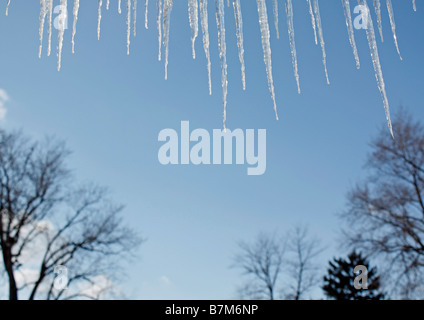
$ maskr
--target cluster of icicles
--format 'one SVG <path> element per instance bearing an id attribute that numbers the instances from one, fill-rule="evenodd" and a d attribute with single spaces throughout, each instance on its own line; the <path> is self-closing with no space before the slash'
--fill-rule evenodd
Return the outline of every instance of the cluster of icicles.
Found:
<path id="1" fill-rule="evenodd" d="M 208 23 L 208 0 L 187 0 L 189 21 L 191 29 L 192 54 L 195 60 L 195 41 L 199 34 L 199 15 L 203 38 L 203 44 L 207 62 L 209 93 L 212 95 L 210 49 Z M 388 100 L 377 46 L 376 35 L 367 0 L 358 0 L 358 4 L 366 11 L 367 35 L 378 86 L 382 96 L 389 128 L 393 137 Z M 278 116 L 273 79 L 269 23 L 266 0 L 256 0 L 257 5 L 264 57 L 269 88 L 277 120 Z M 225 23 L 224 13 L 225 7 L 225 0 L 214 0 L 216 9 L 216 20 L 218 32 L 218 42 L 222 73 L 223 105 L 223 123 L 225 129 L 228 85 L 227 74 Z M 158 60 L 162 60 L 162 45 L 164 46 L 165 74 L 167 80 L 171 13 L 173 6 L 173 0 L 157 0 L 157 24 L 159 48 Z M 309 8 L 316 45 L 320 45 L 322 52 L 325 75 L 327 83 L 330 84 L 327 68 L 325 44 L 319 6 L 319 0 L 306 0 Z M 239 58 L 241 64 L 242 84 L 244 90 L 246 86 L 243 35 L 243 21 L 241 7 L 241 0 L 231 0 L 234 10 Z M 41 57 L 43 41 L 44 27 L 47 18 L 48 22 L 48 44 L 47 55 L 51 54 L 53 0 L 40 0 L 40 24 L 39 33 L 40 39 L 39 56 Z M 294 29 L 292 0 L 280 0 L 285 2 L 288 29 L 294 72 L 299 94 L 301 90 L 300 87 Z M 122 1 L 126 1 L 127 47 L 127 55 L 130 51 L 131 26 L 133 30 L 133 35 L 136 36 L 137 9 L 137 0 L 118 0 L 118 13 L 122 13 Z M 353 51 L 357 68 L 361 68 L 355 39 L 350 0 L 341 0 L 345 15 L 349 38 Z M 386 0 L 386 3 L 395 45 L 401 59 L 396 33 L 396 28 L 393 8 L 391 0 Z M 75 39 L 80 0 L 74 0 L 73 13 L 72 52 L 75 52 Z M 381 38 L 383 42 L 381 0 L 372 0 L 377 18 L 377 25 Z M 61 67 L 61 59 L 65 27 L 59 28 L 57 52 L 58 60 L 58 71 Z M 106 11 L 110 6 L 110 0 L 98 0 L 98 21 L 97 34 L 100 39 L 102 9 L 105 1 Z M 272 6 L 277 37 L 279 38 L 278 0 L 272 0 Z M 145 0 L 145 28 L 148 29 L 148 14 L 149 0 Z M 59 0 L 62 7 L 67 8 L 68 0 Z M 7 16 L 11 0 L 8 0 L 6 11 Z M 416 12 L 416 2 L 412 0 L 413 8 Z M 230 0 L 227 0 L 227 6 L 230 7 Z"/>

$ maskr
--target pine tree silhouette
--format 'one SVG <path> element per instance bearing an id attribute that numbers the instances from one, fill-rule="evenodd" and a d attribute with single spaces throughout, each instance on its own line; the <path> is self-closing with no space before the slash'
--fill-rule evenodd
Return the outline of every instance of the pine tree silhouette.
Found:
<path id="1" fill-rule="evenodd" d="M 347 260 L 341 258 L 337 259 L 335 258 L 329 262 L 330 267 L 326 276 L 324 276 L 324 283 L 323 288 L 324 292 L 328 298 L 338 300 L 380 300 L 384 299 L 384 294 L 380 290 L 380 276 L 378 276 L 376 267 L 370 268 L 369 262 L 361 254 L 354 251 L 349 254 Z M 355 267 L 360 265 L 365 266 L 368 271 L 367 275 L 368 279 L 367 284 L 368 289 L 355 289 L 354 281 L 357 275 L 354 272 Z"/>

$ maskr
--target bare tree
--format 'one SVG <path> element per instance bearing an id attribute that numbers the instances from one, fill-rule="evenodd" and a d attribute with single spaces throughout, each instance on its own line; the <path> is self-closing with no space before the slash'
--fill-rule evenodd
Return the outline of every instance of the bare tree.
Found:
<path id="1" fill-rule="evenodd" d="M 261 233 L 254 242 L 250 243 L 244 242 L 239 243 L 240 253 L 235 257 L 234 266 L 240 268 L 249 278 L 247 284 L 240 289 L 239 293 L 241 297 L 246 298 L 263 299 L 274 300 L 277 286 L 281 272 L 285 247 L 284 242 L 278 240 L 272 236 Z"/>
<path id="2" fill-rule="evenodd" d="M 322 252 L 320 241 L 315 237 L 310 236 L 308 227 L 299 225 L 293 228 L 288 234 L 288 245 L 287 252 L 288 256 L 287 261 L 290 278 L 291 278 L 289 283 L 290 293 L 286 293 L 286 298 L 292 300 L 301 300 L 305 294 L 315 287 L 319 282 L 319 278 L 317 275 L 317 265 L 315 261 L 316 257 Z"/>
<path id="3" fill-rule="evenodd" d="M 34 142 L 24 137 L 22 133 L 12 133 L 0 132 L 0 243 L 4 268 L 9 284 L 9 298 L 16 301 L 21 293 L 27 295 L 28 299 L 65 299 L 82 298 L 97 299 L 102 290 L 108 287 L 122 256 L 132 253 L 140 241 L 133 231 L 123 226 L 119 215 L 123 207 L 108 201 L 106 189 L 91 185 L 76 187 L 73 176 L 67 168 L 65 162 L 69 153 L 64 144 L 48 138 L 44 143 Z M 69 273 L 67 287 L 58 289 L 55 285 L 55 274 L 57 266 L 66 267 Z M 103 279 L 103 287 L 100 283 L 99 279 Z"/>
<path id="4" fill-rule="evenodd" d="M 404 109 L 397 114 L 394 123 L 395 140 L 391 138 L 384 129 L 374 138 L 371 144 L 372 151 L 367 160 L 368 178 L 350 191 L 348 195 L 348 208 L 342 215 L 350 225 L 345 231 L 349 240 L 349 244 L 356 249 L 361 249 L 368 255 L 377 255 L 383 258 L 391 278 L 396 280 L 395 286 L 404 298 L 411 298 L 417 286 L 417 282 L 422 280 L 422 274 L 424 270 L 424 147 L 424 128 L 422 123 L 415 121 Z"/>

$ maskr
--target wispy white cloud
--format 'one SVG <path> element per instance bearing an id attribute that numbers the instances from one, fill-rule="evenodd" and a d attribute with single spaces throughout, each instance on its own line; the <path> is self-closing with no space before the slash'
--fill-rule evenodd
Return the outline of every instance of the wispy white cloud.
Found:
<path id="1" fill-rule="evenodd" d="M 169 278 L 165 276 L 161 276 L 159 280 L 160 280 L 160 282 L 166 285 L 170 285 L 171 283 L 170 279 Z"/>
<path id="2" fill-rule="evenodd" d="M 5 104 L 10 100 L 9 96 L 5 90 L 1 88 L 0 89 L 0 120 L 4 119 L 6 115 L 7 111 L 6 107 L 5 109 Z"/>

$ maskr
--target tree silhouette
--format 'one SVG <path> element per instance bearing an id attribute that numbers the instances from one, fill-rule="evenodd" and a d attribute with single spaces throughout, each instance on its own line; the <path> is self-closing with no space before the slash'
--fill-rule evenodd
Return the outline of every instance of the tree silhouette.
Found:
<path id="1" fill-rule="evenodd" d="M 348 255 L 348 259 L 346 260 L 342 258 L 337 259 L 335 258 L 329 262 L 330 267 L 326 276 L 324 276 L 324 284 L 323 288 L 324 292 L 328 298 L 338 300 L 381 300 L 384 298 L 384 294 L 380 290 L 380 278 L 377 274 L 377 270 L 375 267 L 371 268 L 366 258 L 354 251 Z M 355 278 L 357 275 L 354 271 L 357 266 L 365 266 L 368 271 L 367 274 L 367 289 L 355 289 Z"/>
<path id="2" fill-rule="evenodd" d="M 394 118 L 393 125 L 395 133 L 394 140 L 383 127 L 371 142 L 371 149 L 366 163 L 367 177 L 350 190 L 347 199 L 347 209 L 341 214 L 347 225 L 345 229 L 346 243 L 349 247 L 359 250 L 366 255 L 372 255 L 385 261 L 383 273 L 390 273 L 390 282 L 386 282 L 392 292 L 403 299 L 422 298 L 422 286 L 424 282 L 424 145 L 424 123 L 418 119 L 414 119 L 403 107 Z"/>
<path id="3" fill-rule="evenodd" d="M 76 186 L 73 177 L 65 164 L 68 153 L 64 143 L 49 139 L 44 142 L 33 142 L 20 133 L 7 133 L 0 130 L 0 248 L 3 267 L 0 271 L 7 276 L 9 289 L 9 299 L 15 300 L 25 295 L 29 300 L 38 299 L 52 300 L 81 298 L 98 299 L 99 293 L 109 286 L 111 277 L 117 273 L 119 262 L 133 252 L 141 241 L 133 230 L 124 226 L 120 214 L 123 207 L 115 204 L 108 199 L 106 190 L 94 185 Z M 67 283 L 69 288 L 55 288 L 55 277 L 57 266 L 69 270 Z"/>

